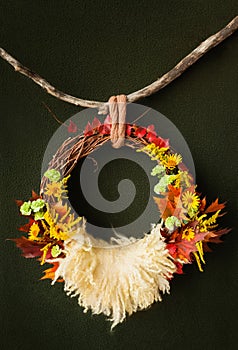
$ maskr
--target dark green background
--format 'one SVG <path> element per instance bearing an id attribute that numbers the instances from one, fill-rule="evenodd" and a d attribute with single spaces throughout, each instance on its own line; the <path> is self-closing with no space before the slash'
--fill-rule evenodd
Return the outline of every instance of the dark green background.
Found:
<path id="1" fill-rule="evenodd" d="M 1 349 L 192 349 L 235 349 L 237 345 L 238 238 L 237 233 L 237 126 L 238 104 L 237 96 L 238 78 L 238 32 L 210 52 L 177 80 L 160 92 L 140 102 L 158 110 L 172 120 L 180 130 L 189 144 L 196 166 L 199 189 L 211 200 L 219 196 L 222 201 L 228 201 L 228 214 L 223 219 L 223 226 L 233 227 L 232 233 L 225 237 L 224 245 L 214 246 L 214 252 L 206 256 L 207 265 L 204 273 L 199 273 L 195 265 L 186 268 L 186 275 L 176 277 L 171 284 L 171 296 L 165 296 L 163 302 L 153 305 L 149 310 L 136 313 L 111 333 L 104 316 L 84 315 L 76 300 L 65 297 L 60 284 L 51 287 L 48 281 L 39 281 L 41 274 L 38 262 L 22 258 L 13 244 L 5 239 L 19 235 L 16 229 L 22 222 L 14 202 L 14 198 L 28 199 L 31 188 L 39 189 L 41 161 L 47 143 L 58 126 L 42 105 L 43 100 L 64 121 L 80 109 L 49 96 L 32 82 L 16 73 L 6 62 L 0 60 L 0 103 L 1 139 L 0 150 L 1 172 L 1 250 L 0 254 L 1 264 L 1 315 Z M 118 93 L 129 93 L 153 81 L 173 66 L 203 40 L 221 28 L 238 13 L 238 0 L 142 1 L 8 1 L 0 1 L 0 44 L 15 57 L 63 91 L 88 99 L 107 100 L 110 95 Z"/>

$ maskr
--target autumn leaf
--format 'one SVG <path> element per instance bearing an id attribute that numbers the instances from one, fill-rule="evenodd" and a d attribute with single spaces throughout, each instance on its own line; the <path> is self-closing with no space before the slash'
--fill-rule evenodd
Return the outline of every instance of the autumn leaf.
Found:
<path id="1" fill-rule="evenodd" d="M 153 198 L 157 206 L 163 220 L 166 220 L 167 217 L 172 216 L 174 211 L 174 207 L 172 203 L 166 198 L 162 198 L 154 197 Z"/>
<path id="2" fill-rule="evenodd" d="M 222 243 L 221 236 L 223 236 L 223 235 L 228 233 L 232 230 L 231 229 L 225 228 L 226 229 L 221 229 L 217 231 L 212 231 L 208 232 L 204 239 L 205 242 L 216 243 Z"/>
<path id="3" fill-rule="evenodd" d="M 206 197 L 204 197 L 204 198 L 200 200 L 200 205 L 199 210 L 200 212 L 204 212 L 206 205 Z"/>
<path id="4" fill-rule="evenodd" d="M 58 268 L 59 267 L 59 263 L 57 262 L 52 262 L 53 266 L 50 268 L 44 271 L 45 274 L 42 278 L 41 276 L 41 280 L 48 279 L 54 280 L 55 276 L 55 272 Z M 64 280 L 62 279 L 58 279 L 57 282 L 63 282 Z"/>
<path id="5" fill-rule="evenodd" d="M 209 213 L 216 212 L 219 210 L 225 209 L 224 208 L 226 203 L 220 203 L 219 205 L 218 201 L 218 197 L 205 211 L 205 213 Z"/>
<path id="6" fill-rule="evenodd" d="M 15 242 L 16 246 L 22 250 L 22 255 L 26 258 L 33 258 L 42 256 L 42 252 L 40 249 L 46 244 L 43 242 L 35 242 L 27 239 L 26 237 L 22 236 L 22 237 L 14 239 L 9 239 Z"/>
<path id="7" fill-rule="evenodd" d="M 101 125 L 101 123 L 98 118 L 95 117 L 92 123 L 92 128 L 95 129 L 100 127 Z"/>
<path id="8" fill-rule="evenodd" d="M 31 196 L 30 201 L 33 201 L 38 199 L 43 197 L 41 197 L 41 196 L 37 194 L 33 189 L 32 192 L 32 198 Z"/>
<path id="9" fill-rule="evenodd" d="M 177 268 L 178 269 L 174 272 L 177 274 L 183 274 L 183 264 L 179 263 L 180 262 L 175 262 L 175 264 Z"/>
<path id="10" fill-rule="evenodd" d="M 181 211 L 182 208 L 178 208 L 178 203 L 181 191 L 181 189 L 178 189 L 171 185 L 168 186 L 169 191 L 165 194 L 165 198 L 163 198 L 153 197 L 154 200 L 160 212 L 161 216 L 164 221 L 168 217 L 174 215 L 174 212 L 177 210 L 176 214 Z"/>
<path id="11" fill-rule="evenodd" d="M 28 223 L 23 225 L 17 229 L 20 231 L 25 232 L 29 232 L 30 228 L 35 221 L 34 219 L 30 218 Z"/>
<path id="12" fill-rule="evenodd" d="M 192 261 L 191 257 L 191 253 L 193 253 L 197 251 L 198 250 L 196 244 L 197 242 L 202 241 L 207 234 L 207 232 L 203 232 L 205 233 L 199 233 L 195 235 L 194 239 L 193 239 L 189 241 L 185 239 L 181 240 L 179 240 L 176 242 L 167 244 L 167 248 L 169 251 L 171 256 L 176 259 L 178 258 L 185 261 Z"/>
<path id="13" fill-rule="evenodd" d="M 91 124 L 88 122 L 85 128 L 84 133 L 85 136 L 89 136 L 93 134 L 93 132 Z"/>
<path id="14" fill-rule="evenodd" d="M 19 207 L 25 202 L 21 200 L 15 200 L 16 205 Z"/>
<path id="15" fill-rule="evenodd" d="M 231 230 L 232 229 L 224 228 L 226 229 L 221 229 L 217 231 L 212 231 L 208 232 L 204 239 L 203 243 L 203 247 L 205 252 L 212 252 L 212 250 L 208 244 L 210 243 L 214 243 L 218 244 L 224 242 L 221 240 L 221 236 L 230 232 Z"/>
<path id="16" fill-rule="evenodd" d="M 77 127 L 77 126 L 71 119 L 68 126 L 68 132 L 71 133 L 76 133 L 78 128 Z"/>
<path id="17" fill-rule="evenodd" d="M 146 135 L 147 131 L 146 128 L 140 127 L 138 127 L 135 132 L 135 134 L 138 138 L 142 138 Z"/>
<path id="18" fill-rule="evenodd" d="M 107 115 L 107 116 L 104 121 L 104 125 L 110 125 L 112 121 L 110 115 Z"/>

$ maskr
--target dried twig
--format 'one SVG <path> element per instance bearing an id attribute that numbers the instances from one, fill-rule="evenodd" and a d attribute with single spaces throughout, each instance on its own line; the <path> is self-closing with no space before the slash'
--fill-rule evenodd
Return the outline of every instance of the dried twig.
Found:
<path id="1" fill-rule="evenodd" d="M 187 69 L 212 48 L 218 45 L 232 34 L 238 29 L 238 16 L 237 16 L 221 30 L 204 41 L 195 49 L 178 63 L 177 65 L 164 75 L 151 84 L 139 90 L 128 95 L 127 98 L 128 102 L 134 102 L 140 99 L 151 95 L 166 86 L 182 74 Z M 13 66 L 15 70 L 33 80 L 37 84 L 39 85 L 50 94 L 59 99 L 78 106 L 94 108 L 98 108 L 101 114 L 107 113 L 108 107 L 108 103 L 81 99 L 65 93 L 57 89 L 40 76 L 24 66 L 9 54 L 2 48 L 0 48 L 0 56 L 11 65 Z"/>
<path id="2" fill-rule="evenodd" d="M 110 140 L 110 135 L 99 135 L 95 129 L 94 134 L 90 136 L 86 136 L 82 134 L 78 135 L 73 138 L 69 138 L 63 142 L 61 146 L 60 146 L 50 162 L 48 169 L 54 169 L 59 171 L 65 177 L 70 174 L 75 167 L 79 160 L 86 157 L 98 148 Z M 144 138 L 139 138 L 135 136 L 126 136 L 126 145 L 130 147 L 146 146 L 149 142 Z M 49 181 L 44 175 L 41 181 L 40 190 L 41 195 L 46 185 Z"/>

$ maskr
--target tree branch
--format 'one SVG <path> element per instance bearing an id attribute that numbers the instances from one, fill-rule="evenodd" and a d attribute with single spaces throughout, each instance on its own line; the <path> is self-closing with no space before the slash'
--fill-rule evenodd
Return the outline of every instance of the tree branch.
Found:
<path id="1" fill-rule="evenodd" d="M 175 67 L 151 84 L 139 90 L 128 95 L 127 100 L 129 103 L 134 102 L 142 98 L 149 96 L 165 87 L 166 86 L 178 77 L 208 51 L 219 44 L 235 32 L 238 28 L 238 15 L 232 21 L 227 24 L 224 28 L 204 41 L 195 49 L 178 63 Z M 98 108 L 100 113 L 103 114 L 107 113 L 108 109 L 108 102 L 101 102 L 81 99 L 65 93 L 57 89 L 44 79 L 26 67 L 24 66 L 9 54 L 2 48 L 0 48 L 0 56 L 11 65 L 13 66 L 15 70 L 31 79 L 50 94 L 55 97 L 66 102 L 79 106 L 93 108 Z"/>

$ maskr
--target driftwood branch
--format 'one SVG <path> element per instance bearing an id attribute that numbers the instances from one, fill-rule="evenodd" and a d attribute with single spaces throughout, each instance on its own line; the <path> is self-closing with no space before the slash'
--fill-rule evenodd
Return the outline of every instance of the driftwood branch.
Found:
<path id="1" fill-rule="evenodd" d="M 165 87 L 166 86 L 178 77 L 208 51 L 222 42 L 238 29 L 238 15 L 232 21 L 227 24 L 224 28 L 204 41 L 195 49 L 178 63 L 175 67 L 151 84 L 137 91 L 127 95 L 127 100 L 129 103 L 134 102 L 142 98 L 149 96 Z M 93 108 L 98 108 L 101 114 L 107 113 L 108 107 L 108 102 L 101 102 L 81 99 L 65 93 L 57 89 L 44 79 L 26 67 L 24 66 L 9 54 L 2 48 L 0 48 L 0 56 L 11 65 L 13 66 L 15 70 L 33 80 L 37 84 L 39 85 L 50 94 L 55 97 L 66 102 L 79 106 Z"/>

